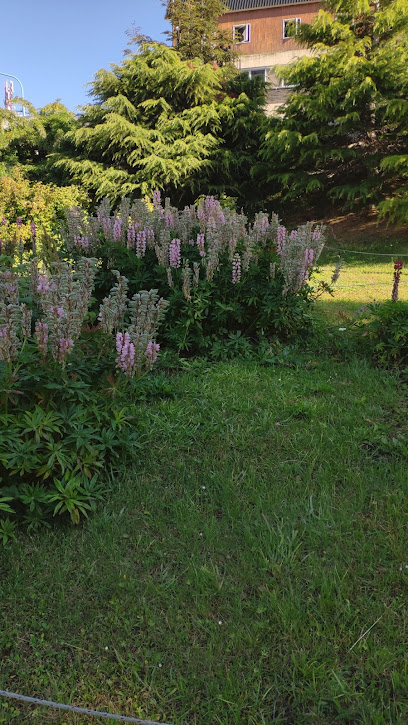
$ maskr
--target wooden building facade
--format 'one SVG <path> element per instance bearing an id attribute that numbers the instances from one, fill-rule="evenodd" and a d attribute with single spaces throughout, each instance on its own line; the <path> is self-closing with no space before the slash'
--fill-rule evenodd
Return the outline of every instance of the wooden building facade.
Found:
<path id="1" fill-rule="evenodd" d="M 230 33 L 234 48 L 239 52 L 238 67 L 250 76 L 261 75 L 270 83 L 268 94 L 267 112 L 272 113 L 284 100 L 289 90 L 274 74 L 274 66 L 284 65 L 303 55 L 308 55 L 310 51 L 301 48 L 294 39 L 292 33 L 302 23 L 310 23 L 321 7 L 319 0 L 225 0 L 230 10 L 218 20 L 221 29 Z"/>

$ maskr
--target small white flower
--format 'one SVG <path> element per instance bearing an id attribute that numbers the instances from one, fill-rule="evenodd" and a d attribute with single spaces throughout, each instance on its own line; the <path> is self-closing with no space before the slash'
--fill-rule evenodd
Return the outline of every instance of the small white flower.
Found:
<path id="1" fill-rule="evenodd" d="M 199 532 L 199 536 L 202 537 L 203 536 L 203 532 Z"/>
<path id="2" fill-rule="evenodd" d="M 339 331 L 346 331 L 347 328 L 342 327 L 337 329 L 339 329 Z"/>
<path id="3" fill-rule="evenodd" d="M 218 623 L 220 625 L 224 624 L 223 623 L 222 620 L 219 620 Z"/>
<path id="4" fill-rule="evenodd" d="M 108 646 L 105 646 L 104 650 L 105 648 L 105 651 L 108 651 Z"/>

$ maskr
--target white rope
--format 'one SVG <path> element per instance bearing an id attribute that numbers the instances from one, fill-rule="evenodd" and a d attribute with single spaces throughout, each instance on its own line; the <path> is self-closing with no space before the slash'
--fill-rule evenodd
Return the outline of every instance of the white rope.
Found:
<path id="1" fill-rule="evenodd" d="M 0 690 L 0 696 L 6 697 L 22 701 L 59 709 L 107 719 L 130 723 L 137 723 L 140 725 L 170 725 L 165 723 L 159 723 L 156 721 L 146 720 L 103 712 L 88 709 L 40 699 L 3 690 Z"/>
<path id="2" fill-rule="evenodd" d="M 350 250 L 338 248 L 334 248 L 326 245 L 325 244 L 324 249 L 328 249 L 332 251 L 347 252 L 345 253 L 356 254 L 368 255 L 375 256 L 385 256 L 389 257 L 389 256 L 397 258 L 404 257 L 408 257 L 408 254 L 401 254 L 393 252 L 387 253 L 367 252 L 354 250 Z"/>

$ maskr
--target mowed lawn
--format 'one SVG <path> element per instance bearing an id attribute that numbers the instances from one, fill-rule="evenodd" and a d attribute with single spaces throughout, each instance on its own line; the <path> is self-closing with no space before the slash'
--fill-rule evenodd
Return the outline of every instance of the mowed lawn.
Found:
<path id="1" fill-rule="evenodd" d="M 169 375 L 173 396 L 140 403 L 140 415 L 134 423 L 140 433 L 140 453 L 135 465 L 126 464 L 115 474 L 109 501 L 94 518 L 76 528 L 57 528 L 24 537 L 0 553 L 0 687 L 49 699 L 182 725 L 227 725 L 363 723 L 377 725 L 405 722 L 408 716 L 407 613 L 408 579 L 408 504 L 407 397 L 397 373 L 377 370 L 361 359 L 349 362 L 320 358 L 315 354 L 292 364 L 261 367 L 254 363 L 187 364 L 185 371 Z M 87 723 L 99 720 L 0 700 L 0 723 Z"/>
<path id="2" fill-rule="evenodd" d="M 333 231 L 329 227 L 327 245 L 320 259 L 320 271 L 315 278 L 329 282 L 337 260 L 340 256 L 344 264 L 334 290 L 333 296 L 324 295 L 317 303 L 317 310 L 323 318 L 334 324 L 344 322 L 345 318 L 355 318 L 356 314 L 366 305 L 375 302 L 381 302 L 390 299 L 393 285 L 394 261 L 402 260 L 404 264 L 399 287 L 399 298 L 408 302 L 408 230 L 394 230 L 387 235 L 387 229 L 383 224 L 380 232 L 376 234 L 376 227 L 371 228 L 374 224 L 358 226 L 354 216 L 353 224 L 348 226 L 347 218 L 341 227 L 342 238 L 333 237 Z"/>
<path id="3" fill-rule="evenodd" d="M 394 268 L 391 260 L 387 262 L 370 261 L 359 262 L 354 258 L 350 261 L 346 261 L 339 278 L 333 289 L 334 293 L 332 297 L 325 295 L 317 301 L 317 311 L 322 313 L 327 320 L 334 324 L 348 318 L 354 318 L 363 306 L 375 302 L 382 302 L 391 298 Z M 406 266 L 402 273 L 399 288 L 399 299 L 408 301 L 408 256 L 405 260 Z M 335 262 L 322 264 L 320 272 L 315 278 L 330 281 Z"/>

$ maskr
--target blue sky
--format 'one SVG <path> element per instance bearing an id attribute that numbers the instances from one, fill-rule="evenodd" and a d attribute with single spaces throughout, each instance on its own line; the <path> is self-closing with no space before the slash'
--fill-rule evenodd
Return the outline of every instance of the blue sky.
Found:
<path id="1" fill-rule="evenodd" d="M 108 68 L 110 63 L 120 63 L 128 41 L 126 30 L 133 26 L 140 27 L 141 32 L 157 40 L 168 42 L 162 32 L 170 27 L 164 19 L 164 9 L 160 0 L 3 0 L 1 13 L 0 72 L 16 75 L 23 83 L 25 96 L 36 107 L 40 107 L 59 98 L 71 110 L 88 101 L 87 90 L 83 85 L 92 80 L 94 73 L 102 67 Z M 5 78 L 0 76 L 0 102 L 3 107 Z M 15 95 L 20 95 L 20 86 L 15 82 Z"/>

